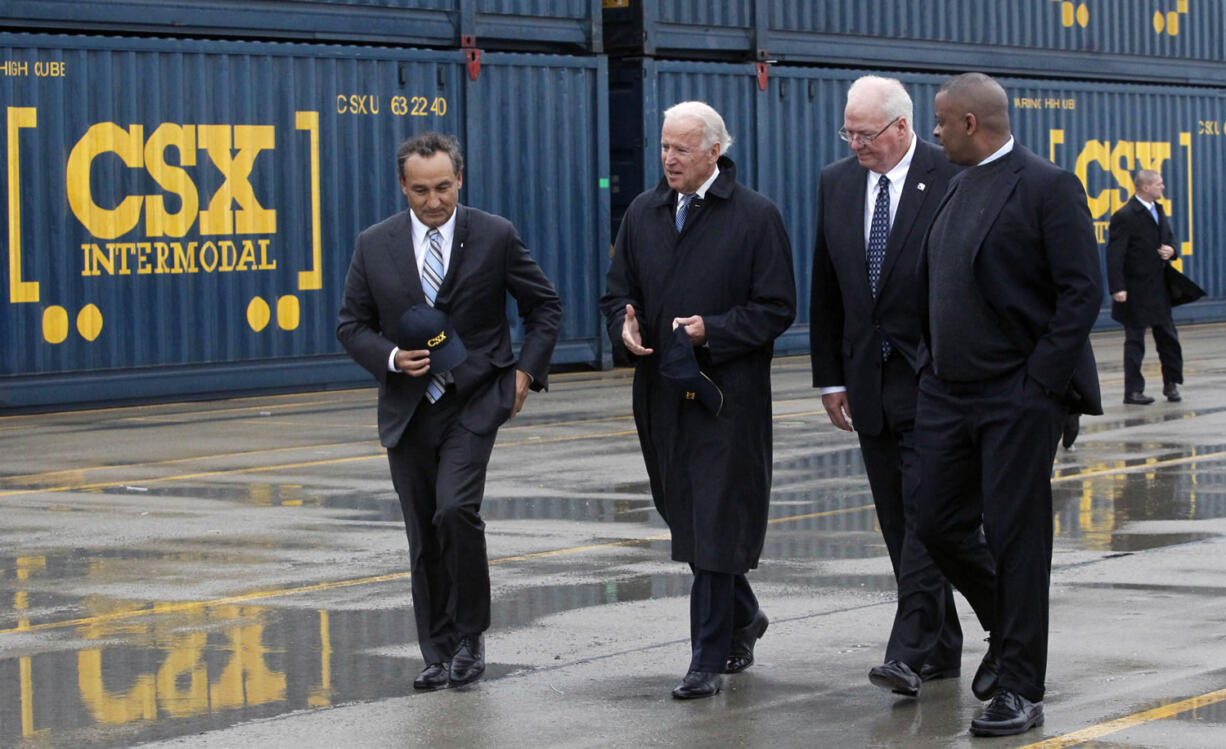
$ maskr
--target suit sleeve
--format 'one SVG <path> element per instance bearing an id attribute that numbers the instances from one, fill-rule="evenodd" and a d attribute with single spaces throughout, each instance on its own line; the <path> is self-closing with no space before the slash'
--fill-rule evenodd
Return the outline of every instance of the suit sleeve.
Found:
<path id="1" fill-rule="evenodd" d="M 844 308 L 840 289 L 825 234 L 826 220 L 824 195 L 826 191 L 826 181 L 823 177 L 819 182 L 817 209 L 818 220 L 816 241 L 813 253 L 809 307 L 809 324 L 812 381 L 813 387 L 825 387 L 845 385 L 843 366 L 842 345 L 844 322 Z"/>
<path id="2" fill-rule="evenodd" d="M 353 359 L 372 374 L 381 383 L 385 383 L 389 375 L 388 360 L 395 343 L 383 335 L 380 323 L 378 308 L 369 283 L 366 262 L 370 244 L 368 236 L 364 233 L 358 238 L 345 281 L 336 334 L 339 341 Z"/>
<path id="3" fill-rule="evenodd" d="M 1126 221 L 1123 208 L 1112 215 L 1109 223 L 1106 253 L 1106 262 L 1109 290 L 1111 294 L 1126 290 L 1124 271 L 1125 258 L 1128 244 L 1128 234 L 1125 225 Z"/>
<path id="4" fill-rule="evenodd" d="M 547 390 L 548 367 L 558 336 L 562 315 L 562 304 L 552 284 L 528 251 L 517 232 L 511 229 L 507 238 L 507 253 L 506 278 L 507 290 L 516 301 L 519 314 L 523 322 L 524 338 L 517 367 L 532 376 L 531 390 Z"/>
<path id="5" fill-rule="evenodd" d="M 745 304 L 736 306 L 723 313 L 703 317 L 712 363 L 718 364 L 769 345 L 792 324 L 796 310 L 796 292 L 790 243 L 779 212 L 773 205 L 768 204 L 759 213 L 753 235 L 760 239 L 754 249 L 749 296 Z"/>
<path id="6" fill-rule="evenodd" d="M 1049 188 L 1042 191 L 1041 230 L 1042 241 L 1056 296 L 1055 308 L 1045 333 L 1040 337 L 1028 362 L 1027 371 L 1050 392 L 1066 393 L 1101 305 L 1101 276 L 1097 246 L 1084 189 L 1075 174 L 1061 170 Z"/>

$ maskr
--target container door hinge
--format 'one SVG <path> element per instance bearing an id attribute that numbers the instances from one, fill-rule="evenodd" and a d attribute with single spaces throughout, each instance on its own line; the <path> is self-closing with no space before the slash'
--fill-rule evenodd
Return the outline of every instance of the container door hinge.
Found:
<path id="1" fill-rule="evenodd" d="M 465 53 L 466 59 L 466 66 L 471 80 L 475 82 L 478 78 L 481 66 L 481 49 L 477 48 L 475 36 L 471 35 L 465 35 L 461 37 L 461 46 Z"/>
<path id="2" fill-rule="evenodd" d="M 769 74 L 769 63 L 764 61 L 760 61 L 756 63 L 756 75 L 758 86 L 761 91 L 765 91 L 767 89 L 767 85 Z"/>

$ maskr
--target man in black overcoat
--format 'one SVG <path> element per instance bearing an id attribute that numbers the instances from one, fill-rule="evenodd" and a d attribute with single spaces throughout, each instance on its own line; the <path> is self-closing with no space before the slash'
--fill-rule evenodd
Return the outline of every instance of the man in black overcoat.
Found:
<path id="1" fill-rule="evenodd" d="M 950 160 L 969 167 L 955 176 L 937 211 L 921 252 L 919 309 L 924 337 L 918 352 L 921 375 L 916 413 L 915 439 L 920 462 L 917 532 L 948 579 L 963 593 L 991 638 L 983 670 L 995 677 L 971 683 L 976 696 L 992 701 L 970 725 L 975 735 L 1012 735 L 1043 724 L 1053 523 L 1051 468 L 1068 411 L 1101 414 L 1101 397 L 1089 334 L 1100 307 L 1102 291 L 1098 250 L 1084 189 L 1078 178 L 1013 142 L 1006 93 L 995 80 L 977 72 L 950 78 L 935 97 L 936 135 Z"/>
<path id="2" fill-rule="evenodd" d="M 817 237 L 814 252 L 810 306 L 810 333 L 813 386 L 820 388 L 822 402 L 834 426 L 857 434 L 880 525 L 898 585 L 898 602 L 883 662 L 868 673 L 871 683 L 904 695 L 917 696 L 923 681 L 960 675 L 962 635 L 951 587 L 914 533 L 915 494 L 919 480 L 913 433 L 917 387 L 915 358 L 921 332 L 915 309 L 917 259 L 923 238 L 950 179 L 958 170 L 937 146 L 921 141 L 912 130 L 913 104 L 903 85 L 897 80 L 865 75 L 849 87 L 841 135 L 854 154 L 822 169 L 819 183 Z"/>
<path id="3" fill-rule="evenodd" d="M 753 663 L 753 645 L 768 626 L 745 575 L 758 564 L 766 529 L 772 465 L 771 366 L 774 339 L 788 328 L 795 316 L 795 284 L 790 246 L 780 214 L 768 199 L 737 182 L 734 163 L 723 154 L 732 142 L 718 113 L 703 102 L 683 102 L 666 111 L 660 140 L 664 177 L 655 189 L 640 194 L 629 207 L 619 229 L 602 305 L 612 343 L 634 361 L 633 410 L 655 505 L 672 532 L 672 559 L 689 563 L 695 575 L 691 595 L 691 658 L 687 674 L 672 695 L 682 699 L 713 696 L 722 688 L 721 674 L 741 671 Z M 678 326 L 683 326 L 703 375 L 723 392 L 723 407 L 715 410 L 686 398 L 660 375 L 659 360 Z"/>
<path id="4" fill-rule="evenodd" d="M 1161 366 L 1164 396 L 1173 403 L 1182 400 L 1178 385 L 1183 382 L 1182 352 L 1171 311 L 1171 301 L 1165 281 L 1165 268 L 1178 253 L 1171 225 L 1161 204 L 1165 187 L 1161 175 L 1155 171 L 1142 169 L 1134 177 L 1135 195 L 1111 216 L 1108 235 L 1107 266 L 1109 290 L 1112 296 L 1112 318 L 1123 325 L 1125 330 L 1124 358 L 1124 404 L 1147 405 L 1155 401 L 1144 393 L 1145 381 L 1141 371 L 1144 354 L 1146 328 L 1151 329 Z"/>
<path id="5" fill-rule="evenodd" d="M 426 665 L 413 684 L 423 690 L 462 685 L 478 680 L 485 670 L 483 634 L 490 624 L 490 582 L 481 508 L 487 467 L 499 426 L 521 409 L 529 390 L 544 390 L 562 313 L 560 299 L 508 220 L 458 203 L 463 163 L 458 143 L 452 137 L 427 131 L 400 144 L 396 170 L 410 209 L 365 229 L 358 238 L 345 283 L 336 335 L 349 354 L 378 380 L 378 426 L 405 521 L 410 551 L 412 599 L 419 643 Z M 432 370 L 429 349 L 401 349 L 400 319 L 411 306 L 427 304 L 447 314 L 468 356 L 445 374 Z M 506 309 L 507 294 L 516 300 L 525 333 L 518 361 L 513 355 Z"/>

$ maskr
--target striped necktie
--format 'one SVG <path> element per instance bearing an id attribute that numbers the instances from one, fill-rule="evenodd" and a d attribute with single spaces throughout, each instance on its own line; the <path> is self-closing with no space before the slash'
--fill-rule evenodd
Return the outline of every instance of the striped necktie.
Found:
<path id="1" fill-rule="evenodd" d="M 427 234 L 429 245 L 422 267 L 422 288 L 428 303 L 433 307 L 444 276 L 444 269 L 441 242 L 441 235 L 437 229 L 431 228 Z M 445 380 L 441 373 L 430 374 L 430 380 L 427 386 L 426 395 L 428 402 L 435 403 L 443 396 L 445 388 Z"/>
<path id="2" fill-rule="evenodd" d="M 689 205 L 692 200 L 695 196 L 695 193 L 682 196 L 676 212 L 675 221 L 676 230 L 680 233 L 684 226 Z"/>

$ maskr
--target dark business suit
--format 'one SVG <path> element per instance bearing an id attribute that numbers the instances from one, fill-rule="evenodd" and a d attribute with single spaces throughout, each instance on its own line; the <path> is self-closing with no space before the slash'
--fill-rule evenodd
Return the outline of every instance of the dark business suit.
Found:
<path id="1" fill-rule="evenodd" d="M 817 239 L 814 251 L 810 309 L 810 345 L 814 387 L 845 386 L 879 520 L 898 585 L 898 606 L 884 660 L 901 660 L 918 673 L 926 662 L 936 667 L 957 666 L 961 657 L 962 635 L 951 589 L 910 527 L 918 478 L 913 432 L 917 388 L 915 363 L 921 328 L 915 315 L 916 267 L 922 240 L 951 177 L 958 171 L 939 148 L 916 138 L 917 142 L 889 234 L 876 297 L 872 293 L 866 269 L 864 220 L 868 173 L 854 155 L 823 168 L 819 182 Z M 882 362 L 881 337 L 889 339 L 893 353 Z"/>
<path id="2" fill-rule="evenodd" d="M 427 303 L 415 261 L 410 214 L 407 210 L 361 232 L 345 282 L 337 336 L 351 356 L 379 381 L 378 418 L 380 441 L 387 448 L 393 481 L 400 499 L 410 545 L 413 601 L 420 645 L 427 664 L 449 660 L 460 635 L 479 634 L 489 627 L 489 580 L 482 519 L 479 514 L 486 468 L 498 427 L 509 417 L 514 406 L 516 369 L 532 376 L 532 390 L 545 390 L 550 359 L 561 318 L 561 302 L 508 220 L 458 204 L 450 260 L 434 306 L 448 314 L 468 353 L 466 360 L 449 372 L 454 381 L 435 405 L 424 398 L 429 376 L 414 377 L 387 369 L 399 319 L 411 305 Z M 512 352 L 505 304 L 508 293 L 517 300 L 525 337 L 518 362 Z"/>
<path id="3" fill-rule="evenodd" d="M 921 374 L 915 434 L 921 469 L 917 531 L 945 575 L 968 599 L 991 639 L 1000 664 L 998 685 L 1034 701 L 1042 700 L 1045 688 L 1052 525 L 1051 466 L 1067 412 L 1102 413 L 1095 361 L 1088 337 L 1101 303 L 1101 283 L 1097 247 L 1084 189 L 1076 177 L 1017 145 L 993 169 L 991 181 L 979 182 L 986 165 L 967 169 L 953 179 L 921 252 L 919 309 L 924 332 L 919 351 Z M 970 260 L 969 274 L 977 299 L 943 300 L 968 307 L 975 304 L 1001 335 L 978 346 L 984 351 L 1016 352 L 1003 375 L 975 380 L 956 380 L 944 375 L 935 333 L 949 334 L 948 316 L 938 332 L 929 313 L 944 303 L 929 288 L 941 276 L 929 267 L 935 254 L 951 250 L 936 239 L 941 236 L 958 236 Z M 947 208 L 971 202 L 977 214 L 966 215 Z"/>
<path id="4" fill-rule="evenodd" d="M 1144 353 L 1144 336 L 1147 328 L 1152 329 L 1165 387 L 1183 383 L 1182 351 L 1172 317 L 1170 297 L 1165 284 L 1165 267 L 1169 261 L 1162 259 L 1157 250 L 1162 245 L 1168 245 L 1175 249 L 1175 258 L 1179 253 L 1170 222 L 1159 203 L 1155 204 L 1159 219 L 1156 223 L 1148 209 L 1134 197 L 1112 215 L 1109 226 L 1107 253 L 1108 282 L 1110 294 L 1127 291 L 1127 301 L 1112 303 L 1112 318 L 1125 326 L 1124 362 L 1125 394 L 1144 393 L 1145 382 L 1141 369 Z"/>

